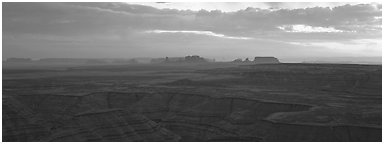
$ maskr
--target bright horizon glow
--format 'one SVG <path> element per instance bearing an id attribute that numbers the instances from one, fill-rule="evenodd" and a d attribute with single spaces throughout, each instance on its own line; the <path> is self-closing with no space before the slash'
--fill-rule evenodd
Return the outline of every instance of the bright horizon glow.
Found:
<path id="1" fill-rule="evenodd" d="M 270 9 L 274 10 L 281 9 L 294 9 L 320 7 L 328 7 L 332 8 L 343 5 L 348 4 L 354 5 L 359 4 L 368 4 L 373 2 L 318 2 L 314 3 L 308 2 L 291 2 L 287 3 L 281 2 L 222 2 L 218 3 L 210 2 L 125 2 L 131 4 L 141 5 L 154 7 L 160 9 L 166 9 L 189 10 L 195 11 L 204 10 L 210 11 L 215 10 L 219 10 L 223 12 L 234 12 L 247 9 L 248 7 L 266 9 Z"/>
<path id="2" fill-rule="evenodd" d="M 301 33 L 333 33 L 350 32 L 356 32 L 354 31 L 345 31 L 336 29 L 333 27 L 313 27 L 308 25 L 304 25 L 298 24 L 300 25 L 286 25 L 276 27 L 286 32 Z"/>
<path id="3" fill-rule="evenodd" d="M 209 31 L 193 31 L 183 30 L 179 31 L 173 30 L 152 30 L 150 31 L 145 31 L 145 33 L 161 33 L 159 34 L 164 33 L 187 33 L 191 34 L 204 35 L 216 37 L 230 39 L 247 40 L 252 39 L 254 38 L 248 37 L 241 37 L 227 36 L 223 34 L 219 34 Z"/>

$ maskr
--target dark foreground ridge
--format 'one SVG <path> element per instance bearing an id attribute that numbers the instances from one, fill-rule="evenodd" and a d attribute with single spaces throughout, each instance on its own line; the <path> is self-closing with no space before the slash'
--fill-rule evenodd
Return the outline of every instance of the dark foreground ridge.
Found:
<path id="1" fill-rule="evenodd" d="M 3 90 L 3 141 L 50 141 L 59 142 L 68 141 L 72 142 L 95 141 L 253 141 L 381 141 L 381 66 L 367 65 L 299 64 L 259 64 L 255 65 L 228 66 L 219 68 L 205 65 L 193 68 L 177 66 L 155 67 L 142 66 L 128 67 L 85 67 L 60 71 L 34 71 L 22 73 L 6 73 Z M 47 77 L 34 77 L 43 75 Z"/>
<path id="2" fill-rule="evenodd" d="M 295 104 L 268 102 L 238 98 L 213 98 L 208 96 L 179 93 L 126 93 L 103 92 L 80 96 L 44 95 L 25 95 L 4 99 L 4 122 L 6 123 L 3 135 L 4 141 L 289 141 L 379 141 L 381 137 L 381 129 L 372 127 L 364 127 L 343 125 L 325 126 L 280 123 L 267 120 L 266 118 L 275 112 L 297 112 L 310 110 L 311 106 L 299 104 Z"/>

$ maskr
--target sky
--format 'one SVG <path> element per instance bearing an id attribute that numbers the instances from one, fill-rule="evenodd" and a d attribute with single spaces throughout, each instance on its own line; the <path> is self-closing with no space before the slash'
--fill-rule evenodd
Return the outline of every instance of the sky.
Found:
<path id="1" fill-rule="evenodd" d="M 269 2 L 263 3 L 221 3 L 217 2 L 213 3 L 121 3 L 6 3 L 2 3 L 3 13 L 3 58 L 17 57 L 40 58 L 124 58 L 147 57 L 174 57 L 190 55 L 197 55 L 218 60 L 229 60 L 233 59 L 260 56 L 291 57 L 299 58 L 310 57 L 364 57 L 381 56 L 382 38 L 382 5 L 378 3 L 299 3 L 295 2 L 273 3 Z"/>

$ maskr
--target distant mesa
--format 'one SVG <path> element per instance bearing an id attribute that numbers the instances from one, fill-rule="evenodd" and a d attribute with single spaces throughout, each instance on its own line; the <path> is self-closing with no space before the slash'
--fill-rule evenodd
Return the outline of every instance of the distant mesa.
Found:
<path id="1" fill-rule="evenodd" d="M 232 61 L 233 62 L 238 63 L 242 63 L 243 62 L 241 58 L 239 58 Z"/>
<path id="2" fill-rule="evenodd" d="M 273 64 L 280 63 L 280 62 L 277 58 L 273 57 L 254 57 L 254 60 L 252 61 L 249 60 L 249 58 L 246 58 L 244 61 L 240 58 L 236 59 L 232 61 L 233 63 L 248 64 Z"/>
<path id="3" fill-rule="evenodd" d="M 169 57 L 159 58 L 155 58 L 151 60 L 151 63 L 200 63 L 215 62 L 215 60 L 213 59 L 209 59 L 201 57 L 197 55 L 191 55 L 193 56 L 177 57 Z M 253 61 L 252 62 L 249 58 L 245 58 L 244 61 L 240 58 L 234 59 L 236 60 L 231 61 L 231 63 L 242 64 L 273 64 L 280 63 L 280 62 L 277 58 L 273 57 L 254 57 Z"/>
<path id="4" fill-rule="evenodd" d="M 114 58 L 44 58 L 36 60 L 32 60 L 31 58 L 9 58 L 4 61 L 6 62 L 28 62 L 47 63 L 73 63 L 92 64 L 99 64 L 118 63 L 131 64 L 135 64 L 139 63 L 136 59 L 132 59 Z"/>
<path id="5" fill-rule="evenodd" d="M 99 64 L 116 63 L 121 63 L 134 64 L 138 63 L 138 61 L 134 59 L 117 59 L 119 58 L 111 59 L 105 59 L 99 58 L 101 59 L 96 58 L 92 59 L 93 58 L 44 58 L 42 59 L 41 59 L 37 62 L 57 63 L 77 63 L 94 64 Z"/>
<path id="6" fill-rule="evenodd" d="M 280 62 L 277 58 L 273 57 L 255 57 L 253 61 L 253 62 L 260 63 L 280 63 Z"/>
<path id="7" fill-rule="evenodd" d="M 134 58 L 130 59 L 118 58 L 44 58 L 36 60 L 32 60 L 31 58 L 9 58 L 4 61 L 5 62 L 19 62 L 24 63 L 28 62 L 41 63 L 54 64 L 52 63 L 74 64 L 72 63 L 79 64 L 129 64 L 158 63 L 204 63 L 215 62 L 215 59 L 210 59 L 206 58 L 196 55 L 187 55 L 189 56 L 181 57 L 174 57 L 152 58 Z M 254 57 L 253 61 L 250 60 L 250 58 L 245 58 L 244 60 L 240 58 L 234 60 L 229 63 L 244 64 L 269 64 L 280 63 L 278 59 L 274 57 Z"/>
<path id="8" fill-rule="evenodd" d="M 77 58 L 42 58 L 44 59 L 40 59 L 39 62 L 43 62 L 56 63 L 100 63 L 104 62 L 100 59 L 93 59 Z"/>
<path id="9" fill-rule="evenodd" d="M 6 62 L 30 62 L 33 60 L 30 58 L 10 58 L 6 59 Z"/>
<path id="10" fill-rule="evenodd" d="M 151 60 L 151 63 L 201 63 L 210 62 L 214 62 L 214 60 L 207 59 L 199 56 L 197 55 L 191 55 L 193 56 L 177 57 L 171 57 L 159 58 L 155 58 Z"/>
<path id="11" fill-rule="evenodd" d="M 199 56 L 195 55 L 191 56 L 186 56 L 185 59 L 186 62 L 207 62 L 205 59 Z"/>

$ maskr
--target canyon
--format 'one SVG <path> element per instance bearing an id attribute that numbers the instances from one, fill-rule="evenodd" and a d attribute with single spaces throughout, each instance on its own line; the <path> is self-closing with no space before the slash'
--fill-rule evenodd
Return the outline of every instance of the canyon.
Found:
<path id="1" fill-rule="evenodd" d="M 72 141 L 186 141 L 308 141 L 381 141 L 382 132 L 381 127 L 381 65 L 306 64 L 282 64 L 237 65 L 233 64 L 198 64 L 181 66 L 169 64 L 157 65 L 91 66 L 70 67 L 52 70 L 3 69 L 3 141 L 51 141 L 55 142 Z"/>

